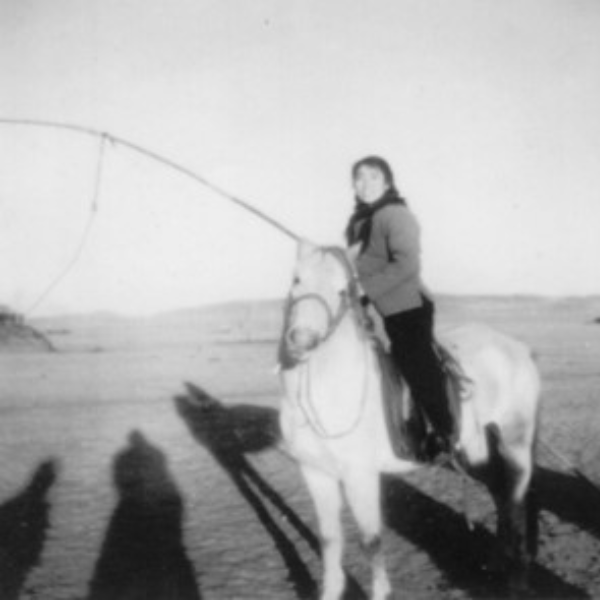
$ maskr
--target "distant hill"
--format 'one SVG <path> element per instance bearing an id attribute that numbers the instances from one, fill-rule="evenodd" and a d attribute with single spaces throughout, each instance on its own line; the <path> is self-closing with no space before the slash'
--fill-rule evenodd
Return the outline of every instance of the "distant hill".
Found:
<path id="1" fill-rule="evenodd" d="M 35 352 L 51 352 L 55 351 L 55 347 L 47 337 L 32 327 L 19 320 L 12 321 L 2 319 L 0 322 L 0 354 L 5 354 Z"/>
<path id="2" fill-rule="evenodd" d="M 212 324 L 220 323 L 224 325 L 230 322 L 243 320 L 264 321 L 271 323 L 283 315 L 284 299 L 262 299 L 260 300 L 242 300 L 210 305 L 183 308 L 170 310 L 143 317 L 124 315 L 117 312 L 101 311 L 86 313 L 78 313 L 39 317 L 31 320 L 38 329 L 62 327 L 66 328 L 82 326 L 91 327 L 111 326 L 117 324 L 159 322 L 163 323 Z M 521 309 L 534 310 L 543 307 L 545 311 L 567 314 L 571 311 L 575 313 L 588 312 L 590 321 L 600 319 L 600 296 L 562 297 L 554 297 L 531 295 L 455 295 L 443 294 L 434 294 L 439 316 L 461 317 L 479 313 L 492 314 L 498 311 L 513 311 Z"/>
<path id="3" fill-rule="evenodd" d="M 32 321 L 36 328 L 47 336 L 61 349 L 73 349 L 92 348 L 98 350 L 116 348 L 193 345 L 209 342 L 237 343 L 276 342 L 282 332 L 284 299 L 238 301 L 169 311 L 146 317 L 133 317 L 104 312 L 39 318 Z M 522 320 L 542 326 L 564 322 L 592 323 L 600 314 L 600 297 L 565 297 L 555 298 L 535 296 L 461 296 L 438 294 L 436 298 L 437 324 L 442 327 L 477 321 L 500 327 L 507 321 L 518 322 Z"/>
<path id="4" fill-rule="evenodd" d="M 227 343 L 273 342 L 277 340 L 281 329 L 283 300 L 260 300 L 256 301 L 239 301 L 220 304 L 179 309 L 142 317 L 100 312 L 37 318 L 33 321 L 36 327 L 50 338 L 60 350 L 71 351 L 91 350 L 98 351 L 146 347 L 198 346 L 208 342 Z"/>

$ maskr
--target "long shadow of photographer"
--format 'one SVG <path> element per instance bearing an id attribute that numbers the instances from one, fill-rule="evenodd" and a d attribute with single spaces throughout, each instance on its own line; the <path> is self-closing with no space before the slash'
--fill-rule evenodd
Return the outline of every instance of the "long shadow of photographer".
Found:
<path id="1" fill-rule="evenodd" d="M 182 540 L 182 526 L 183 504 L 180 494 L 168 470 L 166 458 L 162 451 L 152 445 L 138 430 L 129 434 L 129 445 L 115 457 L 113 466 L 115 486 L 119 494 L 119 502 L 112 517 L 90 586 L 88 600 L 200 600 L 201 595 L 197 585 L 192 565 L 186 555 Z"/>
<path id="2" fill-rule="evenodd" d="M 54 460 L 46 460 L 38 466 L 26 488 L 0 507 L 0 599 L 5 600 L 16 600 L 19 596 L 21 589 L 30 570 L 39 563 L 49 525 L 50 506 L 47 497 L 50 489 L 55 482 L 57 474 L 57 466 Z"/>
<path id="3" fill-rule="evenodd" d="M 187 383 L 187 395 L 180 395 L 175 398 L 176 409 L 188 427 L 194 438 L 203 446 L 208 449 L 217 462 L 228 474 L 239 492 L 256 514 L 260 522 L 271 537 L 288 571 L 289 580 L 299 598 L 311 598 L 316 594 L 317 584 L 293 543 L 271 515 L 266 505 L 268 501 L 309 545 L 315 553 L 320 554 L 319 540 L 312 531 L 287 504 L 283 498 L 269 485 L 247 459 L 245 453 L 259 452 L 276 446 L 280 440 L 278 413 L 275 409 L 248 405 L 226 406 L 197 386 Z"/>

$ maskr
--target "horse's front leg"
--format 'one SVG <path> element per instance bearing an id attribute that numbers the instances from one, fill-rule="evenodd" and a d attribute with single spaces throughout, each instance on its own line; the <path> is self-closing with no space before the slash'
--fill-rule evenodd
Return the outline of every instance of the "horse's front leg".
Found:
<path id="1" fill-rule="evenodd" d="M 367 468 L 361 469 L 354 469 L 343 482 L 347 498 L 362 535 L 363 547 L 371 563 L 372 575 L 372 600 L 385 600 L 391 597 L 391 587 L 386 569 L 381 534 L 382 525 L 381 512 L 381 483 L 379 473 L 373 469 Z"/>
<path id="2" fill-rule="evenodd" d="M 342 596 L 345 585 L 345 576 L 342 565 L 343 551 L 343 532 L 341 519 L 342 497 L 339 481 L 322 472 L 310 467 L 302 466 L 301 469 L 309 490 L 314 502 L 318 520 L 322 545 L 322 558 L 324 566 L 322 600 L 339 600 Z"/>

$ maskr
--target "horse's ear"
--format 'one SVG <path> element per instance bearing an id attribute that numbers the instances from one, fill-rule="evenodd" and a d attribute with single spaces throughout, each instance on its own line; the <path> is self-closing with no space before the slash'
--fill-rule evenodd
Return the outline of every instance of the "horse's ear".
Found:
<path id="1" fill-rule="evenodd" d="M 305 239 L 298 240 L 297 254 L 297 258 L 300 260 L 305 258 L 314 253 L 318 248 L 315 244 Z"/>
<path id="2" fill-rule="evenodd" d="M 356 243 L 354 244 L 348 248 L 347 252 L 350 259 L 352 263 L 356 263 L 355 262 L 358 257 L 360 253 L 361 248 L 361 244 L 360 243 Z"/>

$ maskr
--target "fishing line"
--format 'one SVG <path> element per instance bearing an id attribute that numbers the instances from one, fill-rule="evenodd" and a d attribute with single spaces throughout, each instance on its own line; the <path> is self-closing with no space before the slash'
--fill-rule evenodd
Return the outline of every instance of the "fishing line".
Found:
<path id="1" fill-rule="evenodd" d="M 93 192 L 89 211 L 89 215 L 80 239 L 70 260 L 39 296 L 25 312 L 26 316 L 31 314 L 52 292 L 74 267 L 79 259 L 87 242 L 93 226 L 98 209 L 104 160 L 105 155 L 106 135 L 100 137 Z"/>

